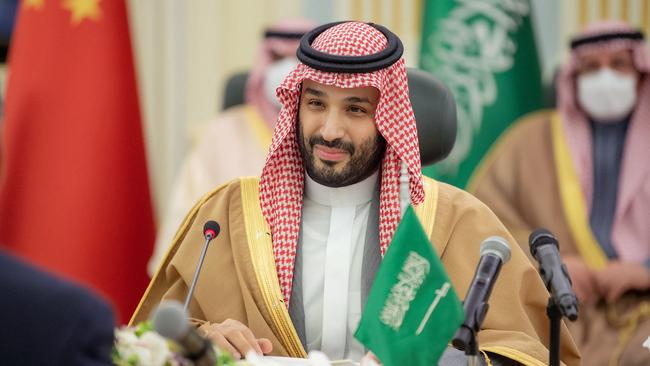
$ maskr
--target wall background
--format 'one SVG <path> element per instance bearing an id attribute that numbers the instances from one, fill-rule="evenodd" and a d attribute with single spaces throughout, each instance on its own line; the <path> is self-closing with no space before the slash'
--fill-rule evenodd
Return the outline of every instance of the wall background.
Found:
<path id="1" fill-rule="evenodd" d="M 232 73 L 249 69 L 254 59 L 257 45 L 266 26 L 282 18 L 305 17 L 321 23 L 337 20 L 350 19 L 372 21 L 385 25 L 400 36 L 406 47 L 405 57 L 409 66 L 417 66 L 419 51 L 422 0 L 194 0 L 188 1 L 166 0 L 129 0 L 132 33 L 139 82 L 153 196 L 158 216 L 164 209 L 174 178 L 186 150 L 208 121 L 216 116 L 221 106 L 223 83 Z M 623 19 L 643 29 L 646 35 L 650 35 L 650 0 L 532 0 L 538 47 L 545 78 L 549 78 L 565 53 L 565 46 L 572 35 L 585 24 L 593 20 L 606 18 Z"/>

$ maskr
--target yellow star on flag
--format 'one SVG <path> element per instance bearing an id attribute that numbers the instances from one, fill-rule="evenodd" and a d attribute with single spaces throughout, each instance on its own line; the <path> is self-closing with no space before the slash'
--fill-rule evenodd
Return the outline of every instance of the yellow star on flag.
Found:
<path id="1" fill-rule="evenodd" d="M 99 4 L 100 0 L 65 0 L 63 6 L 63 7 L 71 12 L 71 20 L 74 25 L 77 25 L 82 22 L 85 18 L 92 20 L 98 20 L 101 14 Z"/>
<path id="2" fill-rule="evenodd" d="M 25 0 L 24 3 L 25 8 L 33 8 L 38 10 L 42 9 L 44 4 L 44 0 Z"/>

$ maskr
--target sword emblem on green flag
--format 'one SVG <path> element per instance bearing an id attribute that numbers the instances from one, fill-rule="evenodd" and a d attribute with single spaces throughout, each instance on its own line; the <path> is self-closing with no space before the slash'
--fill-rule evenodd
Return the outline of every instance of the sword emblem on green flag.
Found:
<path id="1" fill-rule="evenodd" d="M 362 318 L 354 336 L 376 355 L 385 366 L 402 365 L 435 365 L 444 351 L 453 335 L 464 319 L 462 305 L 439 258 L 433 248 L 412 208 L 409 207 L 403 217 L 378 271 L 363 312 Z"/>

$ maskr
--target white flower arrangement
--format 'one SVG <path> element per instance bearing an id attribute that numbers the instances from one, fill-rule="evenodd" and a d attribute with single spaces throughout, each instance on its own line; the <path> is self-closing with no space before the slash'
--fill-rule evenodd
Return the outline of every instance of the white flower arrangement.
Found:
<path id="1" fill-rule="evenodd" d="M 134 328 L 123 328 L 115 330 L 115 349 L 113 357 L 116 364 L 123 364 L 131 366 L 142 366 L 146 365 L 155 366 L 175 366 L 179 364 L 174 361 L 167 340 L 154 332 L 146 332 L 138 337 Z M 123 361 L 118 363 L 117 361 Z"/>
<path id="2" fill-rule="evenodd" d="M 180 348 L 176 343 L 161 336 L 154 331 L 150 322 L 143 322 L 134 327 L 115 328 L 115 338 L 112 353 L 113 363 L 118 366 L 192 366 L 191 362 L 182 356 Z M 218 356 L 215 366 L 281 366 L 285 365 L 324 366 L 331 365 L 326 355 L 320 352 L 310 352 L 308 359 L 300 359 L 280 357 L 264 357 L 251 352 L 247 356 L 245 361 L 236 361 L 227 352 L 222 352 L 215 348 L 215 352 Z"/>
<path id="3" fill-rule="evenodd" d="M 113 363 L 118 366 L 189 366 L 193 364 L 183 357 L 177 344 L 161 336 L 153 330 L 150 322 L 143 322 L 134 327 L 124 327 L 115 329 L 115 337 L 112 355 Z M 234 360 L 231 356 L 215 349 L 218 356 L 217 362 L 214 366 L 232 366 L 241 365 Z"/>

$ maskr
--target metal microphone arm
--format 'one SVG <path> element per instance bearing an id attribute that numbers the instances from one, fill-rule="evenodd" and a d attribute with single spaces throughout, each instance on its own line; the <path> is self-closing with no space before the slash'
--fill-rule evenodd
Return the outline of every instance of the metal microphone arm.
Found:
<path id="1" fill-rule="evenodd" d="M 189 304 L 191 300 L 199 275 L 202 266 L 207 252 L 208 247 L 210 242 L 213 238 L 209 233 L 205 238 L 205 243 L 197 265 L 190 287 L 183 306 L 183 311 L 188 313 Z"/>
<path id="2" fill-rule="evenodd" d="M 208 246 L 211 241 L 218 236 L 220 232 L 220 228 L 219 224 L 215 221 L 210 220 L 205 223 L 203 229 L 203 234 L 205 238 L 205 243 L 201 254 L 188 292 L 183 306 L 183 311 L 189 314 L 188 308 L 198 279 L 199 274 L 201 269 L 207 252 Z"/>

